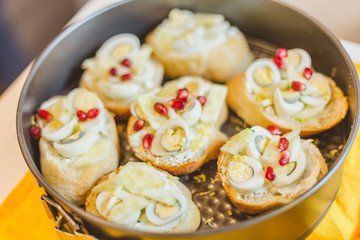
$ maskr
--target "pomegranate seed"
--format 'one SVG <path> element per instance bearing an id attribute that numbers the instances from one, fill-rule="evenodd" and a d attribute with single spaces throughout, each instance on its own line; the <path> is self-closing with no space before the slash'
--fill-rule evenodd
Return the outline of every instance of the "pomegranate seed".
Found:
<path id="1" fill-rule="evenodd" d="M 281 133 L 282 133 L 277 125 L 269 125 L 268 127 L 267 125 L 267 130 L 270 131 L 271 134 L 274 135 L 281 135 Z"/>
<path id="2" fill-rule="evenodd" d="M 291 154 L 289 150 L 284 150 L 286 151 L 282 152 L 281 158 L 279 160 L 279 164 L 282 166 L 284 166 L 289 163 L 290 157 Z"/>
<path id="3" fill-rule="evenodd" d="M 109 71 L 110 75 L 115 76 L 117 75 L 117 69 L 115 68 L 111 68 Z"/>
<path id="4" fill-rule="evenodd" d="M 304 71 L 303 75 L 308 81 L 310 79 L 313 73 L 313 71 L 309 68 L 305 68 Z"/>
<path id="5" fill-rule="evenodd" d="M 292 81 L 292 82 L 291 86 L 294 91 L 302 91 L 306 90 L 306 85 L 303 83 L 296 81 Z"/>
<path id="6" fill-rule="evenodd" d="M 276 52 L 276 55 L 274 56 L 277 56 L 281 58 L 287 57 L 288 55 L 288 50 L 285 48 L 278 48 Z"/>
<path id="7" fill-rule="evenodd" d="M 121 64 L 126 67 L 131 67 L 131 61 L 129 59 L 125 59 L 121 61 Z"/>
<path id="8" fill-rule="evenodd" d="M 283 69 L 285 67 L 285 63 L 283 61 L 281 57 L 277 56 L 275 56 L 273 60 L 275 64 L 276 64 L 279 69 Z"/>
<path id="9" fill-rule="evenodd" d="M 172 108 L 176 110 L 180 110 L 184 109 L 185 105 L 185 101 L 176 99 L 171 99 L 168 103 L 168 105 Z"/>
<path id="10" fill-rule="evenodd" d="M 39 117 L 47 121 L 51 121 L 52 120 L 52 116 L 51 115 L 48 111 L 43 109 L 39 109 L 37 113 Z"/>
<path id="11" fill-rule="evenodd" d="M 133 79 L 132 78 L 132 74 L 130 73 L 126 74 L 123 74 L 121 77 L 121 79 L 124 81 Z"/>
<path id="12" fill-rule="evenodd" d="M 176 99 L 185 101 L 186 102 L 188 98 L 189 93 L 187 89 L 185 88 L 181 89 L 180 88 L 177 92 L 177 96 Z"/>
<path id="13" fill-rule="evenodd" d="M 154 136 L 151 134 L 147 133 L 143 138 L 142 140 L 142 144 L 145 149 L 149 149 L 151 146 Z"/>
<path id="14" fill-rule="evenodd" d="M 31 126 L 30 131 L 31 135 L 34 140 L 38 140 L 39 139 L 41 134 L 41 130 L 40 127 L 36 126 Z"/>
<path id="15" fill-rule="evenodd" d="M 78 110 L 77 112 L 77 116 L 80 122 L 81 121 L 86 121 L 87 119 L 87 115 L 84 111 Z"/>
<path id="16" fill-rule="evenodd" d="M 289 142 L 286 138 L 282 137 L 279 139 L 278 147 L 278 151 L 281 152 L 285 151 L 288 147 L 289 146 Z"/>
<path id="17" fill-rule="evenodd" d="M 145 121 L 141 119 L 137 120 L 134 124 L 133 128 L 135 131 L 139 131 L 140 130 L 144 127 L 145 123 Z"/>
<path id="18" fill-rule="evenodd" d="M 271 166 L 269 166 L 266 168 L 265 177 L 265 178 L 269 180 L 270 181 L 274 181 L 276 177 L 273 169 Z"/>
<path id="19" fill-rule="evenodd" d="M 203 106 L 204 106 L 207 100 L 205 96 L 198 96 L 197 99 L 201 104 Z"/>
<path id="20" fill-rule="evenodd" d="M 87 113 L 86 115 L 88 119 L 92 119 L 96 118 L 99 114 L 100 113 L 100 109 L 98 108 L 92 108 L 94 109 L 90 109 Z"/>
<path id="21" fill-rule="evenodd" d="M 162 104 L 158 102 L 156 104 L 155 102 L 154 108 L 156 111 L 157 112 L 162 115 L 165 116 L 167 115 L 167 108 Z"/>

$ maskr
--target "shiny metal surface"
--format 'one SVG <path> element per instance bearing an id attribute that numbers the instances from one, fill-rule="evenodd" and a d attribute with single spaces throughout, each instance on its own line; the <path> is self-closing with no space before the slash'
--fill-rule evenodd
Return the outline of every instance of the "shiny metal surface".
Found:
<path id="1" fill-rule="evenodd" d="M 67 211 L 73 213 L 83 221 L 91 234 L 102 239 L 106 238 L 143 239 L 217 239 L 221 238 L 236 239 L 261 239 L 265 238 L 288 239 L 303 238 L 311 232 L 328 208 L 335 196 L 340 183 L 344 159 L 354 139 L 359 122 L 358 110 L 359 104 L 358 88 L 356 75 L 350 59 L 336 38 L 319 24 L 298 11 L 279 3 L 266 0 L 228 0 L 224 1 L 208 0 L 177 0 L 173 1 L 159 0 L 132 0 L 119 3 L 101 11 L 80 22 L 73 25 L 63 31 L 37 59 L 23 89 L 18 107 L 17 128 L 20 146 L 27 164 L 39 182 L 54 199 Z M 233 24 L 237 25 L 249 38 L 251 47 L 257 55 L 264 54 L 268 56 L 278 46 L 289 48 L 298 47 L 306 49 L 312 57 L 314 68 L 327 75 L 331 75 L 349 98 L 350 110 L 343 122 L 331 130 L 314 137 L 320 139 L 320 148 L 329 165 L 329 173 L 311 190 L 291 203 L 256 216 L 243 215 L 230 203 L 218 182 L 210 180 L 215 179 L 216 165 L 215 161 L 211 161 L 199 171 L 187 176 L 182 176 L 181 181 L 194 191 L 194 200 L 200 209 L 203 221 L 198 232 L 185 234 L 166 234 L 137 231 L 100 219 L 71 204 L 52 189 L 43 178 L 39 169 L 39 156 L 37 143 L 32 140 L 29 133 L 31 116 L 42 101 L 56 94 L 65 93 L 76 85 L 81 74 L 80 63 L 86 58 L 92 56 L 100 45 L 111 36 L 123 32 L 131 32 L 142 38 L 164 18 L 172 7 L 186 8 L 193 11 L 212 12 L 222 13 Z M 244 127 L 241 119 L 232 114 L 223 130 L 230 135 Z M 122 163 L 133 159 L 124 139 Z M 203 172 L 207 175 L 207 183 L 197 183 L 194 177 Z M 341 144 L 344 146 L 338 156 L 329 155 L 329 150 L 336 148 Z M 216 193 L 213 197 L 199 194 L 208 191 Z M 212 224 L 203 224 L 212 217 L 214 218 Z"/>

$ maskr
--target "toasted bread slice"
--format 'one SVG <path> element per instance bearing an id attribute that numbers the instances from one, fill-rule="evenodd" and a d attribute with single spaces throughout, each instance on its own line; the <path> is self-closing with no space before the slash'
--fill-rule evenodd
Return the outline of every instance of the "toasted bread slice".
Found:
<path id="1" fill-rule="evenodd" d="M 251 52 L 246 39 L 242 33 L 237 28 L 229 26 L 227 30 L 216 31 L 216 34 L 222 35 L 226 35 L 222 41 L 212 41 L 211 47 L 207 47 L 205 43 L 209 43 L 209 40 L 203 40 L 204 42 L 199 49 L 193 51 L 183 50 L 173 50 L 174 41 L 187 41 L 189 33 L 189 31 L 197 31 L 191 29 L 187 30 L 182 36 L 175 36 L 172 40 L 172 35 L 169 33 L 170 44 L 164 40 L 163 31 L 166 31 L 166 25 L 164 22 L 146 36 L 146 42 L 152 46 L 154 50 L 154 57 L 165 66 L 165 75 L 172 78 L 187 75 L 198 75 L 217 82 L 226 82 L 242 71 L 249 65 L 253 58 L 253 54 Z M 200 16 L 210 20 L 204 20 L 204 27 L 201 22 L 193 29 L 203 28 L 207 29 L 205 21 L 211 22 L 213 18 L 220 18 L 223 16 L 216 14 L 193 14 L 188 11 L 181 11 L 177 9 L 173 9 L 169 15 L 170 19 L 174 13 L 181 15 L 183 14 L 195 19 Z M 228 24 L 225 20 L 216 24 Z M 196 39 L 195 33 L 190 36 Z M 214 24 L 213 29 L 218 25 Z M 201 41 L 200 37 L 198 40 Z"/>
<path id="2" fill-rule="evenodd" d="M 253 161 L 259 161 L 263 169 L 253 170 L 253 177 L 256 173 L 260 179 L 262 178 L 263 183 L 258 186 L 256 190 L 238 190 L 231 184 L 229 174 L 229 165 L 234 155 L 223 149 L 220 154 L 218 160 L 218 174 L 223 187 L 232 203 L 242 212 L 250 214 L 256 214 L 277 206 L 289 203 L 309 190 L 327 173 L 327 167 L 325 160 L 317 147 L 308 140 L 301 140 L 301 149 L 305 155 L 306 161 L 305 168 L 300 176 L 294 181 L 284 185 L 275 184 L 274 179 L 269 178 L 267 177 L 268 165 L 260 158 Z M 240 132 L 229 139 L 229 142 L 234 141 L 239 141 L 238 137 Z M 290 166 L 289 163 L 287 165 L 281 166 L 276 162 L 272 164 L 278 168 Z M 238 157 L 238 161 L 243 161 L 243 156 Z M 245 150 L 238 155 L 246 155 Z M 243 182 L 246 186 L 248 179 Z M 300 166 L 299 162 L 295 163 Z M 275 175 L 275 180 L 276 180 L 277 175 Z"/>
<path id="3" fill-rule="evenodd" d="M 99 177 L 117 168 L 119 163 L 120 151 L 119 140 L 113 115 L 100 105 L 99 107 L 100 111 L 99 116 L 93 120 L 89 120 L 84 122 L 78 122 L 72 126 L 68 123 L 64 125 L 70 127 L 70 131 L 65 138 L 51 139 L 55 135 L 46 134 L 50 125 L 56 126 L 61 123 L 53 113 L 51 122 L 42 119 L 38 116 L 38 121 L 42 128 L 42 135 L 39 142 L 41 171 L 43 176 L 54 189 L 71 202 L 80 205 L 84 204 L 86 196 Z M 55 99 L 63 99 L 63 96 L 58 96 L 46 101 L 51 104 L 44 104 L 40 107 L 52 113 L 51 105 L 55 105 L 51 102 Z M 97 121 L 98 117 L 102 119 L 97 125 L 103 127 L 96 129 L 91 125 L 86 126 L 81 124 L 92 124 L 91 121 Z M 71 112 L 72 119 L 68 122 L 77 120 L 75 107 Z M 69 148 L 63 149 L 66 144 L 73 144 L 71 152 Z M 64 112 L 70 112 L 66 108 Z M 82 145 L 86 150 L 82 151 Z M 96 137 L 96 141 L 91 139 Z M 78 141 L 83 141 L 80 145 Z M 83 92 L 88 90 L 82 89 Z"/>
<path id="4" fill-rule="evenodd" d="M 247 123 L 252 126 L 259 125 L 264 127 L 275 124 L 284 132 L 288 132 L 296 128 L 301 128 L 301 137 L 314 135 L 331 128 L 340 122 L 346 115 L 348 108 L 348 104 L 347 99 L 344 95 L 342 90 L 338 87 L 333 79 L 322 74 L 322 75 L 327 81 L 331 90 L 331 96 L 330 100 L 322 111 L 315 116 L 303 121 L 299 121 L 292 118 L 283 118 L 274 114 L 266 113 L 257 103 L 254 95 L 251 94 L 247 91 L 245 74 L 244 73 L 237 76 L 227 83 L 228 89 L 227 102 L 230 108 L 241 118 Z"/>
<path id="5" fill-rule="evenodd" d="M 129 143 L 136 156 L 142 160 L 150 163 L 173 174 L 187 174 L 195 171 L 210 159 L 216 157 L 219 152 L 219 148 L 226 140 L 226 136 L 219 131 L 220 127 L 225 121 L 228 115 L 228 110 L 225 103 L 227 89 L 224 85 L 215 84 L 198 77 L 183 77 L 166 83 L 163 88 L 157 91 L 151 92 L 138 96 L 136 111 L 136 115 L 129 118 L 127 129 Z M 179 91 L 188 95 L 186 101 L 176 100 L 179 95 Z M 177 107 L 177 104 L 184 104 L 181 110 L 176 111 L 173 107 Z M 138 121 L 143 121 L 142 128 L 137 128 Z M 160 114 L 156 107 L 160 107 L 164 112 Z M 199 93 L 201 96 L 206 102 L 200 102 Z"/>
<path id="6" fill-rule="evenodd" d="M 146 173 L 148 173 L 149 169 L 145 170 L 143 168 L 152 168 L 152 174 L 155 174 L 165 182 L 163 185 L 159 184 L 155 187 L 161 191 L 172 192 L 170 191 L 175 191 L 183 196 L 181 199 L 186 201 L 186 209 L 183 209 L 181 215 L 175 218 L 168 223 L 156 225 L 152 223 L 147 219 L 146 214 L 147 211 L 143 211 L 133 223 L 127 222 L 122 219 L 119 223 L 124 224 L 130 227 L 140 230 L 175 233 L 178 232 L 188 232 L 195 231 L 198 227 L 200 223 L 200 214 L 198 209 L 192 200 L 192 196 L 189 190 L 176 178 L 164 171 L 151 167 L 145 163 L 139 162 L 126 163 L 132 165 L 136 170 L 132 171 L 135 175 L 142 170 L 143 175 L 134 183 L 140 188 L 143 181 L 147 181 L 145 190 L 147 192 L 150 187 L 152 179 L 148 179 Z M 110 221 L 117 221 L 111 219 L 111 210 L 114 206 L 109 208 L 108 213 L 100 213 L 98 206 L 103 204 L 97 204 L 99 194 L 103 191 L 113 192 L 113 197 L 116 196 L 116 186 L 110 184 L 101 191 L 96 189 L 96 187 L 110 179 L 118 178 L 118 174 L 125 168 L 129 167 L 126 165 L 114 171 L 105 175 L 98 180 L 93 191 L 92 189 L 86 199 L 86 211 L 102 218 L 107 219 Z M 143 189 L 140 190 L 135 194 L 124 188 L 122 190 L 129 194 L 133 194 L 136 196 L 144 198 L 148 201 L 153 201 L 151 194 L 143 195 L 142 193 Z M 123 184 L 127 186 L 126 181 L 134 180 L 137 176 L 133 178 L 127 178 Z M 159 200 L 168 196 L 159 196 Z M 145 205 L 143 208 L 148 209 Z M 126 197 L 123 201 L 127 201 Z M 121 202 L 121 199 L 116 202 Z"/>

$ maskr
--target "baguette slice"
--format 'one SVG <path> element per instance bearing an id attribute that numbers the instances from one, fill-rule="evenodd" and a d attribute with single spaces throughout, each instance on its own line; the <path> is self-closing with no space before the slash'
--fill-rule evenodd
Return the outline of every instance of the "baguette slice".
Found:
<path id="1" fill-rule="evenodd" d="M 70 104 L 68 109 L 63 109 L 65 113 L 69 113 L 71 118 L 77 122 L 75 125 L 70 127 L 70 135 L 60 140 L 55 140 L 51 138 L 55 135 L 45 134 L 50 125 L 60 125 L 58 116 L 66 116 L 58 110 L 62 108 L 54 107 L 57 101 L 70 97 L 59 96 L 53 97 L 39 107 L 51 113 L 52 119 L 50 122 L 43 119 L 37 113 L 37 120 L 42 130 L 42 135 L 39 142 L 41 171 L 44 177 L 51 186 L 68 200 L 78 205 L 84 205 L 86 196 L 99 177 L 117 168 L 119 162 L 120 152 L 119 140 L 114 119 L 112 115 L 103 106 L 101 102 L 94 93 L 90 93 L 85 89 L 76 89 L 72 91 L 73 96 L 79 93 L 85 93 L 85 97 L 89 93 L 97 102 L 95 103 L 100 110 L 99 115 L 93 120 L 88 120 L 84 122 L 79 122 L 76 116 L 76 107 L 73 100 L 69 100 Z M 60 146 L 66 142 L 70 144 L 78 142 L 85 138 L 90 141 L 74 147 L 71 151 Z M 78 99 L 76 100 L 78 106 L 84 103 L 86 105 L 91 102 L 90 99 Z M 102 120 L 97 125 L 103 126 L 97 129 L 92 125 L 92 121 L 96 121 L 101 118 Z M 77 133 L 85 135 L 77 139 Z M 96 137 L 96 141 L 91 140 L 91 136 Z M 81 150 L 82 146 L 88 149 L 85 151 Z"/>
<path id="2" fill-rule="evenodd" d="M 189 190 L 179 180 L 168 173 L 150 166 L 145 163 L 139 162 L 129 162 L 129 163 L 112 172 L 107 174 L 99 179 L 93 189 L 86 198 L 86 211 L 97 216 L 108 220 L 117 222 L 139 230 L 174 233 L 179 232 L 191 232 L 196 230 L 200 223 L 200 212 L 192 200 L 192 196 Z M 168 195 L 169 192 L 174 191 L 182 195 L 186 205 L 186 209 L 183 209 L 181 215 L 168 223 L 157 225 L 150 223 L 146 216 L 146 211 L 143 211 L 136 222 L 136 219 L 132 222 L 121 219 L 122 220 L 111 219 L 111 210 L 107 213 L 100 213 L 97 203 L 99 205 L 98 195 L 105 191 L 112 192 L 112 196 L 116 196 L 116 184 L 120 185 L 129 186 L 135 185 L 132 189 L 136 189 L 138 193 L 131 192 L 122 186 L 122 190 L 129 194 L 144 198 L 148 201 L 155 201 L 159 200 L 164 201 L 169 201 L 173 197 Z M 166 191 L 163 196 L 155 196 L 159 199 L 154 200 L 148 189 L 156 185 L 158 185 L 155 188 L 161 191 Z M 134 169 L 131 177 L 125 179 L 118 176 L 124 168 L 126 171 L 130 169 Z M 107 186 L 99 190 L 97 188 L 100 184 L 104 184 L 104 182 L 108 182 Z M 159 184 L 153 180 L 159 180 L 166 183 Z M 148 191 L 147 195 L 143 195 L 142 190 Z M 137 176 L 138 172 L 143 174 L 141 176 Z M 123 199 L 123 203 L 127 201 L 127 198 Z M 116 202 L 121 204 L 121 199 Z M 108 180 L 114 181 L 112 183 Z M 108 209 L 113 209 L 114 207 Z"/>
<path id="3" fill-rule="evenodd" d="M 199 77 L 184 77 L 167 83 L 158 91 L 151 92 L 138 96 L 138 100 L 135 115 L 130 117 L 127 126 L 127 134 L 129 143 L 135 155 L 143 161 L 148 162 L 157 167 L 165 170 L 173 174 L 187 174 L 195 171 L 210 159 L 216 158 L 219 153 L 219 147 L 226 141 L 227 137 L 219 131 L 220 127 L 225 121 L 228 115 L 228 110 L 225 103 L 227 89 L 224 85 L 214 84 Z M 177 97 L 177 91 L 185 88 L 189 93 L 188 99 L 183 110 L 177 113 L 171 106 L 170 102 Z M 160 103 L 167 111 L 167 115 L 164 116 L 155 111 L 155 105 Z M 144 120 L 145 124 L 140 130 L 134 127 L 140 120 Z M 203 106 L 197 98 L 199 94 L 207 99 Z"/>
<path id="4" fill-rule="evenodd" d="M 147 35 L 146 42 L 152 46 L 154 50 L 154 57 L 165 66 L 165 73 L 168 77 L 173 78 L 186 75 L 195 75 L 202 76 L 208 79 L 223 83 L 234 77 L 237 74 L 245 70 L 252 60 L 253 56 L 248 45 L 246 38 L 237 28 L 232 26 L 224 20 L 222 15 L 216 14 L 191 13 L 185 10 L 173 9 L 169 14 L 170 20 L 167 19 L 153 31 Z M 188 22 L 195 21 L 195 27 L 189 23 L 189 29 L 178 35 L 173 35 L 166 30 L 168 21 L 176 21 L 171 19 L 175 15 L 182 17 L 189 17 Z M 218 30 L 214 32 L 219 35 L 225 35 L 223 40 L 219 41 L 204 39 L 196 35 L 196 29 L 210 29 L 222 25 L 228 25 L 227 30 Z M 189 42 L 189 47 L 185 50 L 175 50 L 173 46 L 180 41 Z M 198 46 L 197 50 L 189 51 L 192 44 L 190 39 L 197 39 L 195 41 L 204 41 Z M 204 21 L 197 21 L 198 18 L 205 19 Z M 211 46 L 207 47 L 208 42 L 212 42 Z M 216 19 L 222 19 L 216 23 Z M 164 38 L 164 32 L 166 33 Z"/>
<path id="5" fill-rule="evenodd" d="M 241 211 L 248 214 L 256 214 L 277 206 L 289 203 L 306 192 L 316 184 L 327 172 L 327 166 L 323 157 L 318 148 L 307 140 L 301 140 L 301 148 L 306 157 L 306 166 L 301 176 L 294 182 L 288 185 L 277 185 L 265 178 L 263 186 L 254 191 L 238 191 L 230 184 L 228 170 L 231 159 L 234 155 L 222 148 L 221 152 L 218 159 L 218 174 L 223 187 L 232 203 Z M 235 141 L 235 145 L 244 140 L 239 141 L 240 132 L 229 139 L 228 142 Z M 264 170 L 259 176 L 265 177 L 267 170 L 266 163 L 259 158 Z M 273 165 L 281 168 L 276 162 Z M 247 155 L 243 152 L 238 155 Z"/>
<path id="6" fill-rule="evenodd" d="M 273 114 L 267 113 L 258 106 L 255 99 L 255 96 L 251 94 L 247 91 L 245 74 L 244 73 L 237 76 L 227 83 L 228 89 L 227 102 L 230 108 L 242 119 L 251 126 L 259 125 L 264 127 L 275 124 L 280 128 L 282 132 L 288 132 L 296 128 L 300 128 L 302 137 L 314 135 L 331 128 L 340 122 L 346 115 L 348 108 L 348 104 L 347 99 L 344 95 L 342 90 L 337 86 L 334 80 L 324 75 L 322 75 L 327 81 L 331 90 L 331 96 L 330 100 L 323 110 L 317 115 L 304 121 L 298 121 L 292 118 L 283 118 Z"/>
<path id="7" fill-rule="evenodd" d="M 130 115 L 130 105 L 135 100 L 136 95 L 160 86 L 164 75 L 164 67 L 151 56 L 152 52 L 152 48 L 145 44 L 141 46 L 138 38 L 134 34 L 122 33 L 114 36 L 107 40 L 98 50 L 96 54 L 93 58 L 87 59 L 82 64 L 84 71 L 79 83 L 80 87 L 86 88 L 96 93 L 104 103 L 107 109 L 117 114 L 119 119 L 126 120 Z M 130 74 L 132 76 L 124 79 L 122 77 Z M 133 50 L 128 50 L 129 44 Z"/>

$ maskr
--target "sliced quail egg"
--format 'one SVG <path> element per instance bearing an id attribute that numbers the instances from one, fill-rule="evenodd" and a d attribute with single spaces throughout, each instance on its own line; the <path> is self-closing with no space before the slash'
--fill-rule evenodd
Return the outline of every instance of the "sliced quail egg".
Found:
<path id="1" fill-rule="evenodd" d="M 103 106 L 101 102 L 96 94 L 87 90 L 83 88 L 79 88 L 70 92 L 68 95 L 69 100 L 73 102 L 73 106 L 74 106 L 76 110 L 80 110 L 85 112 L 85 113 L 94 108 Z"/>
<path id="2" fill-rule="evenodd" d="M 100 139 L 86 152 L 77 159 L 71 165 L 76 168 L 81 168 L 91 166 L 101 161 L 106 158 L 110 155 L 111 147 L 110 149 L 111 144 L 110 140 L 105 138 L 101 138 L 103 139 Z"/>
<path id="3" fill-rule="evenodd" d="M 281 117 L 286 117 L 291 116 L 301 111 L 304 107 L 304 103 L 297 101 L 294 103 L 289 103 L 284 100 L 281 94 L 281 93 L 280 89 L 277 88 L 274 93 L 274 104 L 277 115 Z"/>
<path id="4" fill-rule="evenodd" d="M 246 147 L 246 153 L 247 155 L 256 159 L 259 159 L 265 148 L 268 141 L 272 136 L 272 134 L 266 129 L 262 127 L 258 126 L 255 126 L 250 129 L 254 130 L 254 135 L 252 139 Z"/>
<path id="5" fill-rule="evenodd" d="M 211 88 L 212 84 L 208 81 L 204 81 L 202 78 L 198 77 L 190 76 L 192 77 L 182 77 L 181 80 L 185 82 L 185 86 L 189 92 L 190 95 L 195 96 L 204 96 L 208 93 Z"/>
<path id="6" fill-rule="evenodd" d="M 300 97 L 300 92 L 289 90 L 287 91 L 281 91 L 281 95 L 284 100 L 289 103 L 294 103 L 298 101 Z"/>
<path id="7" fill-rule="evenodd" d="M 227 174 L 229 182 L 238 192 L 251 192 L 256 190 L 262 187 L 265 182 L 263 169 L 261 163 L 256 159 L 251 157 L 243 156 L 239 156 L 240 160 L 232 160 L 229 165 Z"/>
<path id="8" fill-rule="evenodd" d="M 255 131 L 253 129 L 247 128 L 235 135 L 229 140 L 225 143 L 225 145 L 221 147 L 221 151 L 223 151 L 231 154 L 234 155 L 238 154 L 238 153 L 243 151 L 246 147 L 248 145 L 253 141 L 255 135 Z"/>
<path id="9" fill-rule="evenodd" d="M 151 151 L 154 155 L 161 156 L 165 156 L 174 154 L 178 152 L 186 143 L 189 136 L 189 132 L 188 128 L 186 124 L 183 119 L 177 118 L 172 118 L 163 123 L 157 130 L 154 137 L 151 147 Z"/>
<path id="10" fill-rule="evenodd" d="M 309 54 L 304 49 L 296 48 L 297 49 L 292 49 L 288 50 L 288 57 L 286 58 L 284 58 L 284 63 L 288 66 L 294 67 L 297 70 L 302 72 L 305 68 L 310 68 L 311 66 L 311 58 Z"/>
<path id="11" fill-rule="evenodd" d="M 119 203 L 114 206 L 110 212 L 110 220 L 116 223 L 123 224 L 130 226 L 136 223 L 138 220 L 140 216 L 141 210 L 144 208 L 149 204 L 149 200 L 137 196 L 131 195 Z"/>
<path id="12" fill-rule="evenodd" d="M 275 179 L 272 183 L 277 186 L 285 186 L 289 185 L 293 183 L 301 177 L 305 170 L 306 166 L 306 156 L 304 152 L 300 151 L 299 155 L 297 157 L 296 161 L 291 162 L 283 167 L 279 167 L 275 169 L 276 178 Z"/>
<path id="13" fill-rule="evenodd" d="M 266 88 L 270 87 L 275 84 L 281 80 L 280 72 L 279 70 L 273 61 L 269 59 L 262 58 L 262 59 L 255 60 L 248 68 L 245 73 L 246 80 L 248 81 L 250 89 L 250 91 L 259 92 L 262 88 Z"/>
<path id="14" fill-rule="evenodd" d="M 214 83 L 211 87 L 207 96 L 207 100 L 204 106 L 200 117 L 201 121 L 207 124 L 216 124 L 219 118 L 219 116 L 223 107 L 224 107 L 224 103 L 226 99 L 227 91 L 227 87 L 223 85 L 215 84 Z"/>
<path id="15" fill-rule="evenodd" d="M 114 36 L 105 41 L 96 53 L 96 56 L 100 65 L 103 65 L 103 62 L 107 62 L 110 59 L 117 63 L 123 59 L 128 58 L 132 56 L 139 50 L 140 46 L 140 42 L 137 36 L 133 34 L 127 33 L 123 33 Z M 110 66 L 106 65 L 101 67 L 107 69 Z"/>
<path id="16" fill-rule="evenodd" d="M 84 153 L 90 149 L 93 145 L 96 141 L 97 142 L 100 137 L 100 136 L 97 132 L 91 131 L 84 132 L 80 131 L 78 131 L 73 134 L 67 138 L 61 141 L 52 143 L 54 147 L 62 156 L 66 157 L 70 157 L 69 158 L 78 156 Z"/>
<path id="17" fill-rule="evenodd" d="M 292 116 L 294 119 L 301 120 L 306 120 L 311 118 L 315 116 L 321 112 L 322 112 L 325 107 L 327 103 L 325 103 L 315 106 L 307 106 L 300 112 Z"/>
<path id="18" fill-rule="evenodd" d="M 49 106 L 48 110 L 51 114 L 52 115 L 54 120 L 58 120 L 64 124 L 68 123 L 69 122 L 74 111 L 71 101 L 67 98 L 66 97 L 62 97 L 60 100 L 50 106 Z"/>
<path id="19" fill-rule="evenodd" d="M 194 24 L 194 15 L 191 11 L 176 9 L 176 8 L 171 10 L 169 14 L 168 19 L 164 20 L 163 24 L 165 24 L 166 28 L 169 32 L 172 35 L 177 36 L 181 35 L 185 31 L 191 28 Z"/>
<path id="20" fill-rule="evenodd" d="M 145 213 L 148 220 L 152 223 L 156 225 L 163 225 L 169 223 L 183 214 L 187 207 L 187 200 L 185 196 L 181 193 L 177 191 L 173 190 L 169 190 L 170 193 L 176 198 L 177 204 L 172 206 L 167 205 L 160 202 L 152 201 L 146 208 L 146 209 Z"/>
<path id="21" fill-rule="evenodd" d="M 75 126 L 77 123 L 77 118 L 73 117 L 69 122 L 64 125 L 61 121 L 57 120 L 52 121 L 49 123 L 45 125 L 45 126 L 42 130 L 42 136 L 46 139 L 50 141 L 59 141 L 68 137 L 73 133 Z"/>

